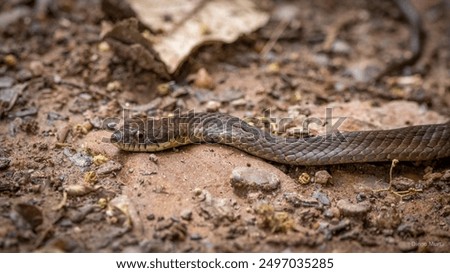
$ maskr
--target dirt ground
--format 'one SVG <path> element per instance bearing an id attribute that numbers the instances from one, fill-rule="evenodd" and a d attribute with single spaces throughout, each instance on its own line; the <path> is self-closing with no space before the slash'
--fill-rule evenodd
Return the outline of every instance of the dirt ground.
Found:
<path id="1" fill-rule="evenodd" d="M 395 4 L 388 1 L 263 1 L 261 7 L 272 14 L 294 7 L 298 12 L 276 40 L 272 49 L 264 57 L 260 53 L 280 24 L 275 16 L 263 28 L 228 45 L 218 43 L 200 47 L 182 68 L 167 93 L 158 88 L 167 81 L 129 61 L 119 57 L 101 39 L 102 23 L 109 22 L 99 1 L 41 1 L 15 0 L 0 2 L 0 14 L 15 17 L 9 22 L 0 20 L 0 248 L 2 252 L 336 252 L 450 252 L 450 159 L 442 159 L 429 162 L 400 162 L 393 170 L 395 191 L 416 189 L 410 196 L 401 197 L 390 191 L 374 192 L 388 186 L 391 162 L 308 167 L 277 164 L 260 159 L 230 147 L 212 144 L 192 145 L 154 154 L 122 152 L 108 142 L 111 131 L 104 128 L 109 118 L 121 118 L 123 106 L 146 116 L 165 115 L 175 110 L 218 111 L 254 121 L 265 120 L 260 126 L 277 131 L 273 123 L 276 118 L 291 118 L 290 131 L 300 128 L 307 117 L 326 118 L 326 108 L 333 108 L 333 117 L 347 117 L 340 130 L 386 129 L 421 124 L 446 122 L 450 114 L 450 10 L 448 1 L 413 0 L 422 18 L 426 40 L 420 57 L 413 65 L 391 73 L 374 82 L 371 78 L 391 61 L 408 55 L 409 27 Z M 194 81 L 200 68 L 206 69 L 216 87 L 208 89 L 199 88 Z M 232 183 L 237 175 L 244 180 L 247 188 Z M 320 133 L 323 127 L 318 126 L 312 131 Z"/>

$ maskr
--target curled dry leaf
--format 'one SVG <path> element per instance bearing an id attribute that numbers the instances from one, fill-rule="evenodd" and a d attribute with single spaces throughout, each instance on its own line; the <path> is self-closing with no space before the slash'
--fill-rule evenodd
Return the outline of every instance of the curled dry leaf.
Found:
<path id="1" fill-rule="evenodd" d="M 252 0 L 213 0 L 209 1 L 199 0 L 186 1 L 182 0 L 127 0 L 127 2 L 141 23 L 151 30 L 151 33 L 147 31 L 142 34 L 138 31 L 137 22 L 128 20 L 118 23 L 105 37 L 118 54 L 135 60 L 141 67 L 152 70 L 162 76 L 167 76 L 166 71 L 170 74 L 174 74 L 183 62 L 193 50 L 205 43 L 217 41 L 227 43 L 233 42 L 243 34 L 249 33 L 266 24 L 270 15 L 258 9 Z M 164 69 L 159 66 L 164 64 Z M 104 10 L 107 14 L 109 10 Z"/>

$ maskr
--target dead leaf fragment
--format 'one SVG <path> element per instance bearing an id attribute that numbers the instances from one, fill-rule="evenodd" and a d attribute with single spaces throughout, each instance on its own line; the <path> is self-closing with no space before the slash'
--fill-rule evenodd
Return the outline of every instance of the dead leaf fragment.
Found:
<path id="1" fill-rule="evenodd" d="M 232 43 L 242 35 L 253 31 L 267 23 L 270 14 L 257 9 L 257 5 L 252 0 L 214 0 L 210 1 L 198 0 L 187 1 L 181 0 L 168 0 L 164 1 L 154 0 L 127 0 L 127 2 L 136 15 L 140 22 L 151 30 L 141 34 L 137 27 L 137 21 L 129 20 L 123 21 L 116 25 L 105 37 L 110 45 L 115 49 L 118 55 L 135 60 L 143 68 L 153 70 L 161 76 L 165 70 L 170 74 L 174 74 L 180 66 L 189 56 L 192 51 L 205 43 L 216 42 Z M 154 66 L 159 66 L 158 60 L 164 65 L 164 69 L 153 67 L 151 60 L 155 63 Z"/>

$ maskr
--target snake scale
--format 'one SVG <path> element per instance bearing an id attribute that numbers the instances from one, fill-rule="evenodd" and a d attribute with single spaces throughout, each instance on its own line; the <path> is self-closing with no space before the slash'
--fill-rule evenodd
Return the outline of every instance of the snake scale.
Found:
<path id="1" fill-rule="evenodd" d="M 333 133 L 322 136 L 299 138 L 287 138 L 275 135 L 259 129 L 236 117 L 220 113 L 189 113 L 170 117 L 126 120 L 123 126 L 112 134 L 110 141 L 122 150 L 138 152 L 150 152 L 159 151 L 191 143 L 218 143 L 232 146 L 248 153 L 264 159 L 290 165 L 321 165 L 353 163 L 389 161 L 396 159 L 403 161 L 419 161 L 450 157 L 450 123 L 414 126 L 388 130 L 358 131 Z"/>

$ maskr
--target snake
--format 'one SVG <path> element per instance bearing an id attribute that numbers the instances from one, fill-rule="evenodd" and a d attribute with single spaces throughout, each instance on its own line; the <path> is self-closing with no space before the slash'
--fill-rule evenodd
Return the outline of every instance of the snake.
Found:
<path id="1" fill-rule="evenodd" d="M 263 159 L 284 164 L 295 165 L 322 165 L 375 162 L 391 161 L 395 159 L 401 161 L 424 161 L 450 157 L 450 122 L 439 124 L 419 125 L 387 130 L 351 131 L 347 132 L 333 131 L 323 135 L 302 137 L 283 137 L 258 128 L 237 117 L 221 113 L 196 113 L 190 112 L 169 117 L 151 118 L 132 118 L 125 120 L 123 125 L 111 134 L 110 141 L 121 150 L 133 152 L 155 152 L 169 149 L 189 144 L 217 143 L 231 146 Z"/>

